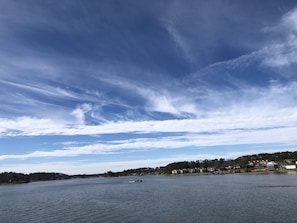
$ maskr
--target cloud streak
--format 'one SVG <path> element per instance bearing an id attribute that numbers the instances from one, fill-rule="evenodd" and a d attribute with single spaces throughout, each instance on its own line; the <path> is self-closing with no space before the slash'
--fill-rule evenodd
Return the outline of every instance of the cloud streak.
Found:
<path id="1" fill-rule="evenodd" d="M 33 158 L 56 157 L 70 157 L 84 155 L 91 155 L 118 154 L 123 152 L 126 153 L 132 151 L 138 150 L 169 149 L 186 148 L 190 147 L 199 149 L 200 147 L 219 146 L 241 145 L 254 144 L 268 144 L 291 145 L 296 145 L 297 141 L 294 137 L 297 131 L 297 127 L 282 127 L 284 128 L 241 130 L 222 130 L 218 133 L 209 133 L 199 134 L 199 133 L 180 136 L 162 137 L 154 139 L 150 138 L 144 138 L 129 140 L 115 141 L 111 141 L 108 143 L 100 143 L 77 147 L 65 147 L 64 149 L 49 151 L 36 151 L 28 154 L 16 155 L 0 155 L 0 160 L 13 159 L 26 159 Z"/>
<path id="2" fill-rule="evenodd" d="M 171 119 L 160 121 L 155 120 L 139 121 L 130 121 L 120 120 L 116 122 L 107 120 L 106 122 L 100 125 L 84 125 L 84 114 L 95 112 L 98 108 L 88 103 L 82 104 L 68 113 L 69 117 L 73 117 L 77 116 L 80 126 L 76 122 L 69 122 L 69 118 L 63 121 L 44 118 L 34 118 L 26 116 L 20 117 L 16 119 L 10 119 L 4 118 L 0 119 L 0 125 L 2 129 L 17 131 L 22 135 L 57 134 L 100 134 L 126 132 L 151 132 L 166 131 L 158 127 L 167 125 L 171 126 L 169 130 L 174 132 L 191 130 L 190 123 L 199 129 L 205 129 L 208 123 L 215 123 L 228 129 L 233 127 L 236 128 L 264 128 L 274 126 L 285 126 L 295 124 L 294 119 L 296 116 L 296 92 L 297 82 L 292 82 L 289 84 L 284 84 L 273 81 L 269 88 L 265 88 L 253 87 L 239 91 L 215 92 L 209 91 L 209 94 L 201 95 L 201 107 L 191 96 L 192 92 L 184 92 L 178 96 L 173 90 L 173 94 L 142 89 L 140 93 L 152 107 L 148 107 L 148 111 L 155 111 L 164 112 L 175 115 L 185 114 L 187 106 L 189 107 L 188 113 L 193 114 L 201 114 L 192 118 Z M 206 105 L 207 103 L 211 106 L 217 106 L 217 109 L 209 111 Z M 230 120 L 236 120 L 238 124 L 235 124 Z M 2 136 L 5 136 L 5 131 L 2 131 Z M 212 131 L 209 126 L 207 131 Z M 47 123 L 44 126 L 45 119 Z"/>

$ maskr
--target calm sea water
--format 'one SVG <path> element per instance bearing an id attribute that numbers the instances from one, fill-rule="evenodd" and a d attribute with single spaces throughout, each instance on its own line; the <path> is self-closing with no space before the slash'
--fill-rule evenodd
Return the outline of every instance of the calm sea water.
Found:
<path id="1" fill-rule="evenodd" d="M 297 174 L 265 174 L 261 175 L 216 175 L 194 176 L 149 176 L 138 178 L 132 177 L 81 179 L 45 182 L 40 182 L 18 185 L 0 185 L 0 223 L 7 223 L 33 222 L 40 223 L 73 223 L 78 222 L 91 223 L 100 222 L 104 223 L 127 222 L 168 222 L 172 223 L 189 222 L 204 222 L 217 223 L 244 222 L 253 223 L 257 222 L 278 223 L 291 223 L 297 221 Z M 134 183 L 130 181 L 142 179 L 142 183 Z"/>

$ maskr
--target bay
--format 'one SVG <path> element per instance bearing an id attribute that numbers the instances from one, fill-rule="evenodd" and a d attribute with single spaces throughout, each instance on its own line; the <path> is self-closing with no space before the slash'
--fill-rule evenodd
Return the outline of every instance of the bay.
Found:
<path id="1" fill-rule="evenodd" d="M 26 222 L 39 223 L 69 222 L 73 223 L 84 222 L 96 223 L 101 222 L 136 222 L 171 222 L 205 222 L 222 223 L 239 222 L 256 223 L 296 222 L 297 192 L 297 174 L 261 174 L 257 175 L 232 174 L 226 175 L 151 176 L 135 177 L 102 178 L 82 179 L 42 182 L 14 185 L 0 185 L 0 223 Z M 141 178 L 141 182 L 136 181 Z"/>

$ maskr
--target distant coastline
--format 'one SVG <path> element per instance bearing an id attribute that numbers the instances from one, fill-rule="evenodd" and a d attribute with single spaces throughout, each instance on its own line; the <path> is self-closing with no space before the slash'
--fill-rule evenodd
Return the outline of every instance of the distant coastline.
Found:
<path id="1" fill-rule="evenodd" d="M 6 172 L 0 173 L 0 185 L 29 183 L 39 181 L 62 180 L 68 179 L 83 178 L 106 177 L 134 176 L 155 175 L 185 175 L 189 174 L 196 175 L 219 174 L 254 174 L 277 173 L 285 173 L 296 172 L 297 160 L 297 151 L 293 152 L 286 151 L 288 152 L 266 153 L 242 156 L 232 160 L 226 160 L 222 158 L 211 160 L 184 161 L 171 163 L 163 167 L 157 167 L 155 168 L 147 167 L 125 170 L 118 172 L 109 171 L 105 173 L 97 174 L 89 174 L 69 175 L 61 173 L 49 173 L 43 172 L 27 174 L 10 172 Z"/>

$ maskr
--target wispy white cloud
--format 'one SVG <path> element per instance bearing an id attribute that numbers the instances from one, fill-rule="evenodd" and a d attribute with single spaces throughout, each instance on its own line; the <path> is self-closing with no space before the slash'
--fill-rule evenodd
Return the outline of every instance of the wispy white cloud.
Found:
<path id="1" fill-rule="evenodd" d="M 180 85 L 176 86 L 173 80 L 166 82 L 168 83 L 156 84 L 152 83 L 149 85 L 139 82 L 133 81 L 118 77 L 105 77 L 100 79 L 109 84 L 113 85 L 117 87 L 117 89 L 122 88 L 126 94 L 131 95 L 141 101 L 143 105 L 138 106 L 143 106 L 144 110 L 149 113 L 154 112 L 160 112 L 168 114 L 179 117 L 184 117 L 186 118 L 196 116 L 196 106 L 193 100 L 184 89 L 184 86 Z M 128 108 L 128 105 L 124 102 L 119 101 L 118 103 Z M 172 83 L 175 86 L 171 86 Z"/>
<path id="2" fill-rule="evenodd" d="M 273 127 L 269 128 L 262 126 L 261 128 L 247 129 L 247 122 L 250 120 L 246 120 L 245 126 L 241 125 L 240 120 L 234 120 L 235 124 L 230 128 L 232 126 L 221 126 L 228 123 L 222 123 L 204 122 L 202 126 L 194 125 L 198 123 L 192 120 L 192 123 L 187 121 L 187 125 L 191 125 L 196 129 L 182 128 L 175 129 L 172 131 L 186 132 L 181 135 L 168 137 L 162 136 L 155 138 L 140 138 L 118 141 L 120 140 L 99 143 L 95 143 L 83 146 L 68 146 L 61 149 L 50 151 L 37 151 L 27 154 L 16 155 L 12 154 L 0 156 L 0 160 L 11 159 L 22 159 L 48 157 L 69 157 L 83 155 L 91 155 L 121 153 L 125 153 L 136 150 L 167 149 L 187 148 L 190 147 L 199 149 L 199 147 L 236 145 L 249 144 L 277 144 L 296 145 L 297 143 L 295 136 L 297 129 L 296 122 L 293 126 Z M 162 127 L 159 122 L 158 132 L 168 132 L 168 126 L 172 126 L 182 124 L 177 122 L 175 123 L 167 123 Z M 208 128 L 200 128 L 208 124 Z M 212 132 L 207 132 L 208 130 Z"/>
<path id="3" fill-rule="evenodd" d="M 187 44 L 185 39 L 182 36 L 177 30 L 174 26 L 174 25 L 169 22 L 165 27 L 175 43 L 176 43 L 177 48 L 179 49 L 186 59 L 187 60 L 190 62 L 192 62 L 194 61 L 194 57 L 191 55 L 190 48 Z"/>
<path id="4" fill-rule="evenodd" d="M 296 64 L 297 58 L 297 38 L 296 40 L 288 42 L 284 44 L 278 44 L 270 47 L 265 50 L 267 53 L 267 57 L 263 59 L 263 65 L 265 65 L 271 67 L 277 67 L 275 68 L 289 66 L 292 64 Z M 268 53 L 270 53 L 270 57 L 268 57 Z"/>
<path id="5" fill-rule="evenodd" d="M 281 22 L 279 26 L 283 26 L 287 28 L 286 32 L 295 32 L 296 35 L 297 29 L 297 8 L 296 8 L 294 9 L 293 9 L 287 13 L 283 16 Z"/>
<path id="6" fill-rule="evenodd" d="M 47 85 L 40 83 L 23 83 L 18 83 L 10 82 L 2 80 L 3 81 L 0 81 L 1 84 L 9 85 L 9 86 L 17 88 L 22 91 L 26 90 L 34 94 L 44 95 L 48 97 L 65 98 L 70 98 L 75 99 L 82 98 L 75 94 L 74 93 L 74 92 L 67 91 L 58 87 Z"/>
<path id="7" fill-rule="evenodd" d="M 275 82 L 268 89 L 258 88 L 245 89 L 242 91 L 230 92 L 231 96 L 226 96 L 233 99 L 225 102 L 226 95 L 222 94 L 221 98 L 217 93 L 214 100 L 218 101 L 215 105 L 220 107 L 212 111 L 205 110 L 194 104 L 192 108 L 193 112 L 202 114 L 200 117 L 187 119 L 156 121 L 129 121 L 107 122 L 100 125 L 84 125 L 84 114 L 92 109 L 91 104 L 86 104 L 73 110 L 71 116 L 76 115 L 81 124 L 77 126 L 77 122 L 69 122 L 70 119 L 62 121 L 60 120 L 31 118 L 26 116 L 13 119 L 0 119 L 0 128 L 7 130 L 1 132 L 4 137 L 7 133 L 17 135 L 54 135 L 58 134 L 65 135 L 79 135 L 110 134 L 129 132 L 193 132 L 206 131 L 210 132 L 222 129 L 247 128 L 269 128 L 277 126 L 294 126 L 296 123 L 296 87 L 297 83 L 293 82 L 289 84 L 282 84 Z M 164 105 L 168 110 L 170 106 L 174 109 L 173 114 L 178 114 L 186 111 L 182 106 L 187 106 L 186 97 L 184 103 L 177 103 L 174 101 Z M 151 100 L 162 101 L 157 96 Z M 206 100 L 212 100 L 207 94 Z M 158 111 L 163 111 L 161 106 Z"/>
<path id="8" fill-rule="evenodd" d="M 161 112 L 171 114 L 180 117 L 182 117 L 184 112 L 187 111 L 189 112 L 193 110 L 189 104 L 187 108 L 186 105 L 188 102 L 179 97 L 183 97 L 182 95 L 178 96 L 175 96 L 173 92 L 169 92 L 165 90 L 157 90 L 145 88 L 137 88 L 137 92 L 144 98 L 146 99 L 146 103 L 145 108 L 148 112 Z M 194 107 L 194 103 L 192 106 Z"/>
<path id="9" fill-rule="evenodd" d="M 2 136 L 8 135 L 6 136 L 18 134 L 17 132 L 29 132 L 33 133 L 34 131 L 38 131 L 42 129 L 61 129 L 66 124 L 64 121 L 60 120 L 40 119 L 32 117 L 18 117 L 20 118 L 13 119 L 1 118 L 0 121 L 0 127 L 3 131 Z"/>
<path id="10" fill-rule="evenodd" d="M 297 7 L 284 15 L 281 20 L 280 23 L 275 26 L 271 27 L 264 27 L 264 31 L 270 32 L 272 31 L 278 34 L 284 36 L 280 41 L 275 43 L 275 44 L 264 49 L 266 56 L 263 61 L 263 64 L 272 67 L 283 67 L 292 65 L 297 63 Z"/>
<path id="11" fill-rule="evenodd" d="M 74 110 L 73 110 L 71 114 L 75 116 L 79 125 L 85 125 L 85 113 L 86 113 L 92 110 L 92 105 L 90 104 L 83 104 L 79 106 Z"/>

